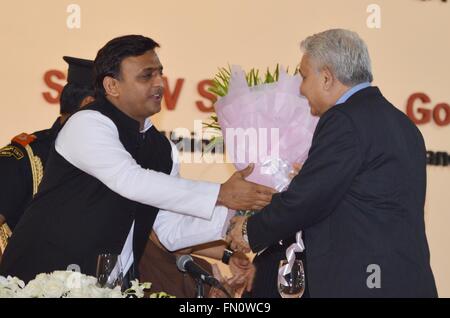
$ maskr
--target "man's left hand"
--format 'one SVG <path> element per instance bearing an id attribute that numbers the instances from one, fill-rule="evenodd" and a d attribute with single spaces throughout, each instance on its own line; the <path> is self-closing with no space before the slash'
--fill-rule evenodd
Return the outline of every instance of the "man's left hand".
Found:
<path id="1" fill-rule="evenodd" d="M 251 291 L 255 274 L 255 267 L 250 260 L 247 255 L 241 252 L 235 252 L 230 259 L 229 266 L 230 270 L 234 277 L 237 277 L 236 283 L 238 287 L 247 291 Z"/>

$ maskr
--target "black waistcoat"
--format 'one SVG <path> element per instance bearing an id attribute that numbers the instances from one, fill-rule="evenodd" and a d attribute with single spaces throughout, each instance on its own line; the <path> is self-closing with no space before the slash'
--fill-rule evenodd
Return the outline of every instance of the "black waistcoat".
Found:
<path id="1" fill-rule="evenodd" d="M 25 280 L 33 278 L 35 274 L 60 269 L 66 269 L 69 264 L 77 264 L 83 273 L 95 275 L 97 254 L 104 253 L 120 254 L 134 219 L 135 223 L 133 242 L 133 248 L 135 263 L 139 261 L 158 211 L 158 208 L 138 203 L 125 198 L 112 191 L 97 179 L 73 166 L 53 149 L 49 155 L 44 177 L 37 194 L 16 228 L 7 248 L 1 266 L 0 273 L 11 273 Z M 112 120 L 118 129 L 120 141 L 138 164 L 145 168 L 169 174 L 172 168 L 171 147 L 169 141 L 153 126 L 144 133 L 139 133 L 139 123 L 123 113 L 105 99 L 100 99 L 86 108 L 100 112 Z M 94 161 L 96 155 L 94 151 L 91 157 Z"/>

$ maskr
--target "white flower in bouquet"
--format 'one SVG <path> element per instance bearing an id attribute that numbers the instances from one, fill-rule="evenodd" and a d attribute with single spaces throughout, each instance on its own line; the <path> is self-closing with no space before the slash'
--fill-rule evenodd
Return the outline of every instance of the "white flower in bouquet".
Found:
<path id="1" fill-rule="evenodd" d="M 93 285 L 89 285 L 82 289 L 84 292 L 85 293 L 83 297 L 90 298 L 110 298 L 109 296 L 111 292 L 111 289 L 107 288 L 101 288 L 97 286 Z M 119 292 L 120 292 L 120 287 L 117 287 Z"/>
<path id="2" fill-rule="evenodd" d="M 67 291 L 64 281 L 62 281 L 56 278 L 50 277 L 46 280 L 45 285 L 41 288 L 45 289 L 43 294 L 45 298 L 60 298 L 64 296 Z"/>
<path id="3" fill-rule="evenodd" d="M 144 290 L 151 287 L 151 283 L 141 283 L 137 280 L 132 281 L 132 287 L 122 293 L 120 286 L 115 287 L 114 289 L 106 288 L 102 288 L 97 285 L 97 278 L 85 275 L 79 272 L 67 271 L 56 271 L 50 274 L 43 273 L 38 275 L 27 284 L 15 277 L 8 276 L 7 278 L 0 276 L 0 298 L 117 298 L 136 297 L 140 298 L 144 297 Z"/>
<path id="4" fill-rule="evenodd" d="M 78 272 L 66 271 L 53 271 L 51 275 L 53 278 L 63 282 L 66 282 L 69 277 L 74 274 L 78 274 L 80 275 L 82 274 Z"/>
<path id="5" fill-rule="evenodd" d="M 132 295 L 138 298 L 140 298 L 144 297 L 144 290 L 152 288 L 151 287 L 151 283 L 139 283 L 138 279 L 131 281 L 132 286 L 126 291 L 124 292 L 128 295 Z"/>
<path id="6" fill-rule="evenodd" d="M 45 285 L 47 278 L 47 274 L 38 274 L 35 279 L 29 282 L 22 290 L 18 292 L 18 297 L 25 298 L 41 298 L 45 297 Z"/>
<path id="7" fill-rule="evenodd" d="M 66 298 L 87 298 L 90 297 L 86 295 L 86 291 L 84 289 L 80 288 L 74 288 L 74 289 L 69 291 L 65 297 Z"/>
<path id="8" fill-rule="evenodd" d="M 8 276 L 7 278 L 0 276 L 0 298 L 8 298 L 15 297 L 20 290 L 25 286 L 25 283 L 21 280 L 15 277 Z"/>
<path id="9" fill-rule="evenodd" d="M 116 288 L 110 290 L 107 298 L 126 298 L 127 296 L 127 294 L 122 293 L 120 287 L 116 287 Z M 143 295 L 142 296 L 143 298 Z"/>

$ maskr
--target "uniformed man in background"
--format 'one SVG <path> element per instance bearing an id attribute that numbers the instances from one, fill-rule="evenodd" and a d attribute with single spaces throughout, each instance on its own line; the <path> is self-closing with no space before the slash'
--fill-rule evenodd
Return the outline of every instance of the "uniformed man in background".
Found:
<path id="1" fill-rule="evenodd" d="M 67 83 L 62 90 L 60 101 L 60 115 L 50 129 L 39 131 L 32 134 L 23 133 L 13 138 L 10 144 L 0 150 L 0 260 L 7 243 L 8 239 L 37 190 L 43 175 L 43 172 L 49 151 L 55 140 L 58 132 L 62 125 L 70 115 L 80 108 L 88 104 L 94 100 L 93 75 L 93 61 L 66 56 L 62 58 L 69 64 Z"/>

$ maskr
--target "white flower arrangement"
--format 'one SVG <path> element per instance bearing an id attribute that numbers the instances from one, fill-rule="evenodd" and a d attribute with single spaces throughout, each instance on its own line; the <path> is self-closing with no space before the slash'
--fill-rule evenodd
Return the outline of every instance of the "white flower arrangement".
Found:
<path id="1" fill-rule="evenodd" d="M 140 283 L 136 280 L 132 281 L 132 287 L 122 293 L 119 286 L 113 289 L 97 287 L 97 278 L 72 271 L 56 271 L 50 274 L 38 274 L 35 279 L 26 284 L 21 280 L 16 277 L 6 277 L 0 276 L 0 298 L 118 298 L 135 297 L 140 298 L 144 297 L 144 290 L 151 288 L 151 283 Z"/>

